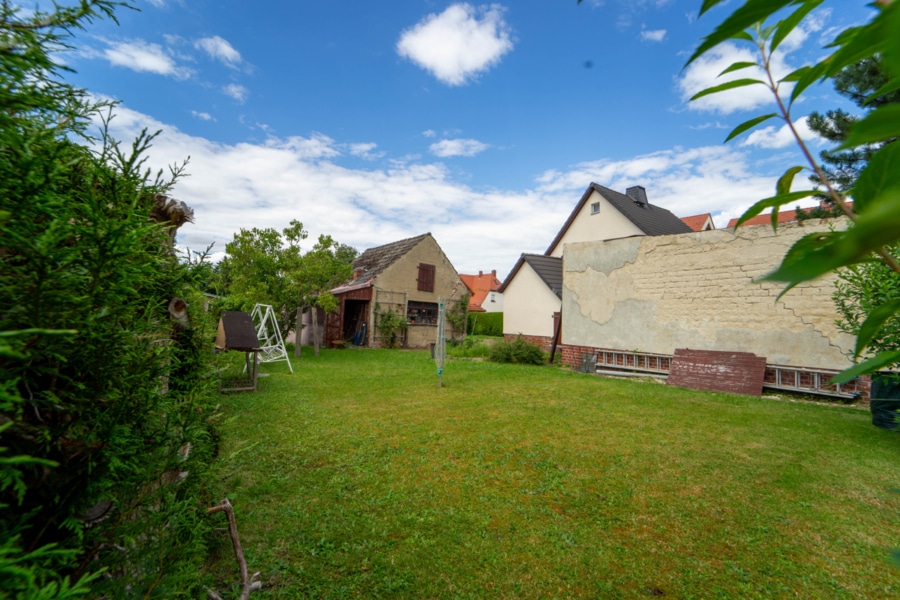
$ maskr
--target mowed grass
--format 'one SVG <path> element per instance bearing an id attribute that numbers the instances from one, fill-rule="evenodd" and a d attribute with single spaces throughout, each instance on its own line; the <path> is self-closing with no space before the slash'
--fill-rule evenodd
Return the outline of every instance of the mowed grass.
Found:
<path id="1" fill-rule="evenodd" d="M 263 572 L 261 598 L 637 598 L 657 596 L 680 598 L 794 597 L 799 598 L 900 598 L 900 571 L 889 562 L 891 549 L 900 545 L 900 485 L 898 434 L 872 427 L 868 413 L 855 408 L 692 391 L 653 383 L 602 378 L 552 367 L 529 367 L 460 360 L 447 362 L 442 389 L 428 351 L 326 350 L 314 358 L 305 349 L 291 376 L 284 364 L 263 365 L 259 392 L 222 396 L 219 463 L 221 493 L 233 501 L 250 570 Z M 224 588 L 238 576 L 230 545 L 224 537 L 209 571 Z"/>

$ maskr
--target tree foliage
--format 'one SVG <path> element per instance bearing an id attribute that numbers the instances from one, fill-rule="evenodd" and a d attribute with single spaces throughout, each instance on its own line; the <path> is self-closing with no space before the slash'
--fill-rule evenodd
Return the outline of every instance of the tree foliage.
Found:
<path id="1" fill-rule="evenodd" d="M 248 311 L 257 303 L 272 305 L 282 332 L 293 330 L 293 318 L 298 307 L 317 306 L 329 313 L 336 309 L 336 301 L 329 291 L 352 275 L 351 264 L 357 253 L 352 247 L 337 242 L 327 235 L 321 235 L 314 246 L 304 254 L 300 243 L 309 236 L 300 221 L 292 220 L 289 226 L 280 233 L 273 228 L 240 230 L 226 246 L 227 255 L 219 267 L 225 290 L 235 307 Z"/>
<path id="2" fill-rule="evenodd" d="M 777 80 L 769 66 L 779 46 L 825 0 L 746 0 L 729 15 L 702 41 L 689 59 L 687 65 L 726 41 L 750 44 L 757 56 L 756 62 L 737 63 L 725 69 L 720 76 L 750 67 L 759 67 L 764 75 L 762 79 L 751 78 L 735 80 L 706 89 L 696 94 L 693 99 L 753 85 L 763 85 L 771 91 L 777 112 L 752 118 L 736 127 L 725 140 L 740 136 L 772 118 L 781 119 L 792 132 L 807 164 L 789 167 L 776 183 L 774 196 L 760 200 L 740 217 L 738 225 L 772 207 L 772 227 L 776 227 L 779 207 L 818 193 L 814 190 L 792 191 L 794 177 L 806 168 L 817 177 L 828 197 L 853 224 L 845 230 L 805 236 L 792 246 L 777 269 L 765 279 L 787 283 L 786 292 L 796 285 L 839 269 L 876 260 L 900 274 L 900 264 L 889 249 L 900 237 L 900 145 L 887 143 L 900 136 L 900 105 L 893 103 L 878 106 L 850 125 L 848 133 L 837 150 L 876 148 L 847 193 L 853 198 L 853 207 L 849 205 L 839 185 L 831 181 L 796 131 L 791 111 L 795 103 L 812 84 L 837 78 L 847 69 L 865 60 L 876 61 L 886 83 L 865 98 L 879 98 L 900 91 L 900 3 L 890 0 L 875 2 L 872 20 L 864 24 L 844 29 L 828 46 L 829 54 L 817 63 L 801 67 Z M 900 310 L 900 303 L 887 303 L 870 312 L 859 327 L 855 353 L 858 357 L 882 332 L 884 324 Z M 838 376 L 835 380 L 842 381 L 892 365 L 900 361 L 900 351 L 881 352 Z M 701 16 L 724 0 L 703 0 L 700 11 Z"/>
<path id="3" fill-rule="evenodd" d="M 302 253 L 300 243 L 309 236 L 300 221 L 292 220 L 289 226 L 281 232 L 271 228 L 259 229 L 241 229 L 226 246 L 226 255 L 220 267 L 226 278 L 225 288 L 236 307 L 249 312 L 258 303 L 271 305 L 276 315 L 281 332 L 292 330 L 294 312 L 299 304 L 300 292 L 295 275 L 300 267 Z"/>
<path id="4" fill-rule="evenodd" d="M 144 133 L 129 146 L 122 146 L 102 131 L 94 143 L 85 142 L 84 133 L 107 106 L 90 103 L 86 93 L 61 81 L 53 56 L 69 41 L 69 35 L 99 17 L 112 16 L 117 2 L 84 0 L 69 8 L 56 5 L 51 12 L 24 13 L 7 1 L 0 4 L 0 254 L 0 598 L 66 598 L 90 593 L 96 597 L 171 597 L 197 591 L 196 571 L 205 554 L 205 466 L 211 455 L 213 431 L 204 419 L 210 381 L 206 347 L 211 331 L 193 308 L 202 306 L 195 293 L 192 269 L 173 258 L 168 227 L 151 218 L 181 170 L 175 167 L 169 179 L 145 170 L 143 157 L 154 136 Z M 188 302 L 190 320 L 173 322 L 169 317 L 172 300 Z"/>
<path id="5" fill-rule="evenodd" d="M 813 112 L 808 117 L 808 127 L 822 137 L 838 146 L 833 149 L 823 150 L 820 154 L 822 172 L 838 193 L 847 195 L 872 156 L 885 143 L 847 148 L 840 147 L 846 140 L 852 127 L 860 118 L 841 109 L 833 109 L 825 113 Z M 860 110 L 869 111 L 886 105 L 900 103 L 900 90 L 880 95 L 873 95 L 888 82 L 882 71 L 880 57 L 874 56 L 850 65 L 838 73 L 833 80 L 835 90 L 855 103 Z M 840 216 L 840 208 L 830 201 L 827 194 L 822 194 L 823 205 L 806 212 L 798 212 L 799 218 L 818 218 Z M 814 172 L 809 178 L 820 190 L 824 183 Z"/>

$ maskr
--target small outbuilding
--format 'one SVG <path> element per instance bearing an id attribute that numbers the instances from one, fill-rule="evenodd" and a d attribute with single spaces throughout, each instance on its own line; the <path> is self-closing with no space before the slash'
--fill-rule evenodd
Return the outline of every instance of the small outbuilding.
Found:
<path id="1" fill-rule="evenodd" d="M 424 348 L 434 342 L 437 334 L 439 301 L 444 299 L 449 307 L 463 296 L 466 288 L 455 268 L 430 233 L 421 235 L 366 250 L 353 262 L 353 278 L 331 291 L 339 300 L 339 310 L 326 317 L 325 343 L 330 345 L 349 344 L 370 347 L 385 347 L 395 345 L 403 347 Z M 391 328 L 382 325 L 393 322 Z"/>

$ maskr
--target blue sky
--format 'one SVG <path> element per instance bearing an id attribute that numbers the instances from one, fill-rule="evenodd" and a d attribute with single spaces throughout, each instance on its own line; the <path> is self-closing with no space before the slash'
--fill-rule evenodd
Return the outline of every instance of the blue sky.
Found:
<path id="1" fill-rule="evenodd" d="M 119 23 L 100 21 L 75 37 L 76 49 L 63 58 L 76 71 L 68 79 L 96 95 L 121 100 L 111 131 L 128 141 L 143 127 L 162 131 L 150 153 L 150 164 L 160 168 L 189 158 L 188 174 L 172 192 L 195 209 L 195 223 L 183 226 L 177 242 L 198 251 L 213 243 L 220 254 L 239 228 L 284 226 L 298 218 L 310 232 L 309 247 L 321 232 L 360 250 L 430 231 L 461 273 L 496 270 L 503 279 L 522 252 L 543 252 L 591 181 L 623 192 L 627 186 L 644 185 L 651 201 L 681 216 L 710 212 L 720 228 L 756 200 L 773 194 L 775 178 L 801 158 L 778 123 L 724 146 L 722 141 L 734 125 L 773 108 L 764 90 L 745 89 L 691 104 L 686 101 L 734 60 L 750 60 L 748 51 L 728 44 L 686 70 L 681 68 L 694 47 L 737 3 L 733 1 L 698 20 L 699 0 L 538 0 L 486 4 L 420 0 L 314 2 L 263 0 L 138 0 L 138 11 L 119 10 Z M 821 9 L 784 44 L 775 68 L 783 73 L 824 55 L 823 45 L 839 30 L 869 18 L 864 1 L 840 1 Z M 799 124 L 810 111 L 849 106 L 826 86 L 810 90 L 792 115 Z M 810 135 L 813 150 L 824 148 Z"/>

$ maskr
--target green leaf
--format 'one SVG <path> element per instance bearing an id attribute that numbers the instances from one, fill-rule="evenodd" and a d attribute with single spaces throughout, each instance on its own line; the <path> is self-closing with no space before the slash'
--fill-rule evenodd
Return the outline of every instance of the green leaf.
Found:
<path id="1" fill-rule="evenodd" d="M 830 383 L 837 384 L 845 384 L 857 377 L 874 372 L 892 365 L 900 361 L 900 351 L 891 351 L 877 354 L 876 356 L 851 367 L 835 375 L 830 381 Z"/>
<path id="2" fill-rule="evenodd" d="M 854 358 L 858 357 L 868 345 L 879 333 L 883 324 L 898 312 L 900 312 L 900 299 L 896 299 L 885 303 L 871 311 L 861 326 L 857 334 L 857 340 L 855 349 Z"/>
<path id="3" fill-rule="evenodd" d="M 797 0 L 748 0 L 723 21 L 712 33 L 706 36 L 687 62 L 685 67 L 712 48 L 757 24 L 763 22 L 774 13 Z"/>
<path id="4" fill-rule="evenodd" d="M 786 18 L 778 22 L 775 32 L 770 41 L 770 52 L 774 52 L 780 44 L 799 24 L 809 13 L 820 5 L 824 0 L 810 0 L 803 3 L 799 8 Z"/>
<path id="5" fill-rule="evenodd" d="M 792 81 L 796 80 L 796 84 L 791 92 L 790 101 L 791 106 L 801 94 L 810 86 L 823 78 L 828 65 L 823 61 L 811 67 L 802 67 L 796 70 L 783 79 L 782 81 Z"/>
<path id="6" fill-rule="evenodd" d="M 832 44 L 839 47 L 831 56 L 826 59 L 827 64 L 826 77 L 832 77 L 844 68 L 881 52 L 884 33 L 883 22 L 877 17 L 865 25 L 844 30 Z"/>
<path id="7" fill-rule="evenodd" d="M 871 112 L 862 119 L 852 125 L 846 140 L 839 148 L 846 149 L 865 144 L 877 143 L 900 136 L 900 104 L 890 104 L 877 109 Z"/>
<path id="8" fill-rule="evenodd" d="M 754 62 L 745 61 L 743 62 L 738 62 L 734 63 L 721 72 L 717 77 L 720 77 L 728 73 L 752 67 L 759 66 Z"/>
<path id="9" fill-rule="evenodd" d="M 701 16 L 710 9 L 715 6 L 726 0 L 703 0 L 703 2 L 699 14 Z"/>
<path id="10" fill-rule="evenodd" d="M 862 105 L 866 105 L 872 101 L 900 89 L 900 76 L 890 81 L 870 95 Z"/>
<path id="11" fill-rule="evenodd" d="M 763 81 L 752 79 L 738 79 L 705 89 L 699 92 L 689 99 L 693 101 L 705 96 L 736 88 L 759 84 L 766 85 Z"/>
<path id="12" fill-rule="evenodd" d="M 845 231 L 809 234 L 797 241 L 789 250 L 778 269 L 766 276 L 764 280 L 797 283 L 814 279 L 828 272 L 863 261 L 886 245 L 895 242 L 900 228 L 900 188 L 893 188 L 872 201 L 864 214 L 860 214 L 854 226 Z"/>
<path id="13" fill-rule="evenodd" d="M 748 209 L 738 220 L 734 228 L 736 228 L 748 220 L 760 214 L 764 210 L 768 208 L 781 206 L 797 200 L 817 194 L 815 190 L 805 190 L 803 191 L 792 192 L 785 194 L 781 194 L 768 198 L 760 200 Z"/>
<path id="14" fill-rule="evenodd" d="M 862 171 L 849 194 L 854 199 L 854 211 L 859 214 L 865 212 L 868 205 L 887 189 L 900 185 L 900 144 L 892 143 L 884 146 L 872 155 L 867 165 Z"/>
<path id="15" fill-rule="evenodd" d="M 799 172 L 803 170 L 804 166 L 795 166 L 788 169 L 779 179 L 776 185 L 776 190 L 778 195 L 783 195 L 789 193 L 793 182 L 794 176 Z"/>
<path id="16" fill-rule="evenodd" d="M 749 120 L 739 125 L 735 129 L 734 128 L 724 141 L 727 142 L 748 130 L 769 119 L 778 116 L 776 113 L 771 113 L 766 115 L 760 116 Z"/>

